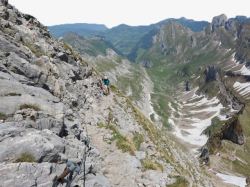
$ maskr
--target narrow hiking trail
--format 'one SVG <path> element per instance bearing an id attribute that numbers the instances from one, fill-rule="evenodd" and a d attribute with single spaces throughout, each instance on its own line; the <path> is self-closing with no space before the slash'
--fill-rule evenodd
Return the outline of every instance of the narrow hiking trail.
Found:
<path id="1" fill-rule="evenodd" d="M 180 146 L 176 138 L 166 131 L 158 131 L 161 132 L 154 143 L 147 137 L 150 135 L 144 135 L 145 141 L 141 144 L 141 148 L 132 155 L 117 148 L 116 142 L 113 139 L 113 132 L 108 128 L 103 128 L 101 123 L 109 123 L 109 119 L 110 111 L 112 111 L 113 119 L 116 116 L 122 115 L 127 120 L 123 121 L 118 121 L 116 127 L 119 129 L 120 133 L 127 137 L 131 136 L 136 132 L 145 133 L 140 124 L 129 117 L 132 114 L 129 108 L 127 112 L 123 108 L 123 100 L 116 95 L 112 93 L 108 96 L 104 96 L 99 98 L 96 103 L 93 103 L 91 109 L 89 110 L 89 114 L 85 113 L 91 121 L 89 121 L 87 128 L 92 144 L 99 150 L 101 159 L 100 160 L 102 167 L 101 169 L 105 177 L 109 179 L 114 186 L 158 186 L 154 184 L 162 185 L 173 183 L 175 176 L 178 176 L 180 172 L 189 182 L 191 186 L 197 185 L 198 186 L 213 186 L 205 172 L 204 169 L 200 167 L 198 159 L 188 150 Z M 162 162 L 164 166 L 163 171 L 156 170 L 144 169 L 141 161 L 145 159 L 150 155 L 156 158 L 162 154 L 157 151 L 160 150 L 164 150 L 170 159 L 170 163 Z M 121 108 L 117 107 L 117 99 Z"/>
<path id="2" fill-rule="evenodd" d="M 93 104 L 89 114 L 85 115 L 91 115 L 93 120 L 92 122 L 96 120 L 96 124 L 90 122 L 87 128 L 88 133 L 90 137 L 92 144 L 100 151 L 100 155 L 101 159 L 100 162 L 103 167 L 100 168 L 104 176 L 108 178 L 113 186 L 125 187 L 130 186 L 157 186 L 156 183 L 160 186 L 164 186 L 164 184 L 168 184 L 173 182 L 173 179 L 169 178 L 169 174 L 174 170 L 169 166 L 165 170 L 164 172 L 151 170 L 144 171 L 142 165 L 141 160 L 146 159 L 146 150 L 137 151 L 132 155 L 128 152 L 124 152 L 117 148 L 116 141 L 113 141 L 113 131 L 107 128 L 103 128 L 100 123 L 110 125 L 108 120 L 110 120 L 109 117 L 111 110 L 114 116 L 119 115 L 127 115 L 122 113 L 123 111 L 119 111 L 114 100 L 117 96 L 111 93 L 110 95 L 101 97 L 97 102 Z M 118 127 L 121 134 L 128 135 L 129 137 L 129 132 L 141 131 L 140 127 L 137 126 L 135 121 L 131 123 L 129 121 L 133 119 L 126 118 L 129 120 L 122 122 L 118 122 L 118 126 L 123 124 L 123 127 Z M 148 149 L 146 145 L 144 149 Z"/>

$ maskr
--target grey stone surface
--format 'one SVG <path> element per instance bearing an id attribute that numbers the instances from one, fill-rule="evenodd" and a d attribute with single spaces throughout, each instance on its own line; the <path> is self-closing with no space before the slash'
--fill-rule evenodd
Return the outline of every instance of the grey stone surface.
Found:
<path id="1" fill-rule="evenodd" d="M 226 23 L 227 19 L 227 16 L 224 14 L 220 14 L 222 15 L 216 16 L 214 17 L 212 21 L 212 29 L 213 31 L 218 28 L 220 27 L 224 27 Z"/>
<path id="2" fill-rule="evenodd" d="M 9 186 L 17 187 L 24 187 L 38 186 L 45 187 L 52 186 L 52 182 L 53 178 L 55 175 L 55 173 L 60 173 L 61 169 L 62 171 L 64 167 L 63 165 L 57 165 L 49 163 L 43 163 L 39 164 L 35 163 L 13 163 L 7 164 L 1 163 L 0 166 L 1 183 L 0 187 L 11 187 Z"/>
<path id="3" fill-rule="evenodd" d="M 65 166 L 65 160 L 81 160 L 85 154 L 87 154 L 86 167 L 86 172 L 97 175 L 89 178 L 88 186 L 110 186 L 108 180 L 100 173 L 99 152 L 91 145 L 92 149 L 85 152 L 85 144 L 87 137 L 83 122 L 79 115 L 80 109 L 89 109 L 91 104 L 94 100 L 95 86 L 93 83 L 96 78 L 89 78 L 88 89 L 84 86 L 86 77 L 89 73 L 90 69 L 82 64 L 82 60 L 75 56 L 70 50 L 65 50 L 62 44 L 52 39 L 48 32 L 46 27 L 41 24 L 32 16 L 23 14 L 7 3 L 8 1 L 0 0 L 0 7 L 0 89 L 0 112 L 6 116 L 5 119 L 1 119 L 0 124 L 0 160 L 1 164 L 0 173 L 0 186 L 45 186 L 52 186 L 52 179 L 57 175 L 61 174 Z M 76 180 L 83 186 L 82 176 L 79 175 Z M 28 155 L 33 163 L 28 163 L 24 155 Z"/>

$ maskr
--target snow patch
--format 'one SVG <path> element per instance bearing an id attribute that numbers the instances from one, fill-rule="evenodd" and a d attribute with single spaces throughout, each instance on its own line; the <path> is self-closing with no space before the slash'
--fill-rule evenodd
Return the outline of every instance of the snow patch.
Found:
<path id="1" fill-rule="evenodd" d="M 211 107 L 211 106 L 207 108 L 198 110 L 191 110 L 190 112 L 191 114 L 195 114 L 203 112 L 208 112 L 206 113 L 221 111 L 219 110 L 223 108 L 222 104 L 218 103 L 217 102 L 218 105 L 214 107 Z"/>
<path id="2" fill-rule="evenodd" d="M 198 98 L 198 96 L 194 98 L 198 99 L 202 98 L 202 99 L 196 102 L 185 104 L 187 106 L 196 106 L 198 107 L 204 105 L 211 105 L 218 104 L 219 102 L 219 100 L 215 97 L 209 100 L 205 97 L 203 96 L 199 96 Z M 188 101 L 192 101 L 195 99 L 190 99 L 192 100 L 188 100 Z"/>
<path id="3" fill-rule="evenodd" d="M 237 82 L 235 82 L 233 86 L 235 89 L 235 90 L 239 92 L 239 94 L 243 96 L 250 93 L 250 82 L 243 83 Z"/>
<path id="4" fill-rule="evenodd" d="M 206 143 L 208 138 L 207 136 L 202 134 L 202 133 L 207 127 L 211 125 L 211 120 L 216 116 L 220 115 L 220 111 L 224 108 L 223 106 L 216 97 L 209 99 L 204 96 L 200 96 L 196 94 L 195 94 L 187 101 L 189 102 L 194 100 L 195 99 L 200 99 L 200 100 L 190 103 L 184 103 L 183 106 L 193 106 L 197 107 L 204 106 L 207 108 L 199 110 L 194 110 L 190 109 L 188 112 L 190 113 L 189 117 L 183 117 L 183 115 L 182 114 L 179 118 L 175 118 L 174 115 L 175 112 L 182 113 L 173 108 L 171 103 L 168 104 L 168 105 L 172 112 L 170 118 L 168 119 L 168 123 L 172 125 L 174 130 L 173 134 L 184 141 L 193 145 L 202 146 Z M 192 118 L 192 114 L 200 113 L 201 112 L 205 112 L 208 114 L 208 118 L 206 119 Z M 178 120 L 181 122 L 187 120 L 191 121 L 191 124 L 184 127 L 178 126 Z M 178 110 L 180 109 L 179 107 Z"/>
<path id="5" fill-rule="evenodd" d="M 172 111 L 176 112 L 176 110 L 177 109 L 173 108 L 172 103 L 168 103 L 168 105 L 171 110 Z"/>
<path id="6" fill-rule="evenodd" d="M 175 125 L 174 121 L 171 119 L 169 119 L 168 122 L 174 127 L 174 131 L 173 134 L 177 137 L 188 143 L 199 146 L 203 146 L 207 141 L 207 139 L 208 139 L 206 135 L 201 134 L 210 124 L 211 126 L 211 121 L 210 119 L 206 120 L 202 120 L 198 123 L 195 123 L 191 125 L 195 127 L 190 129 L 185 129 L 185 132 L 180 128 Z"/>
<path id="7" fill-rule="evenodd" d="M 226 115 L 218 115 L 217 118 L 218 116 L 219 120 L 224 121 L 228 120 L 228 116 Z"/>
<path id="8" fill-rule="evenodd" d="M 236 73 L 240 73 L 242 75 L 246 75 L 246 76 L 250 75 L 250 71 L 244 64 L 241 69 L 237 71 L 236 72 Z"/>
<path id="9" fill-rule="evenodd" d="M 153 105 L 151 99 L 151 94 L 148 94 L 149 103 L 150 103 L 149 107 L 150 109 L 149 116 L 153 115 L 156 120 L 158 121 L 159 119 L 159 117 L 155 111 L 153 107 Z"/>
<path id="10" fill-rule="evenodd" d="M 222 179 L 224 183 L 232 184 L 240 187 L 245 187 L 246 185 L 246 178 L 234 176 L 232 175 L 228 175 L 220 173 L 218 173 L 215 175 Z"/>
<path id="11" fill-rule="evenodd" d="M 225 50 L 226 52 L 226 53 L 231 51 L 233 49 L 230 48 Z"/>

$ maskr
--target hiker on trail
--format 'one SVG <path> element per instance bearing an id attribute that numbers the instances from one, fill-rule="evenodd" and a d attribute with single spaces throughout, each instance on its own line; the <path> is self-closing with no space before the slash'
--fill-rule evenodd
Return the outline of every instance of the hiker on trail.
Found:
<path id="1" fill-rule="evenodd" d="M 109 89 L 110 85 L 110 80 L 106 77 L 108 76 L 104 76 L 104 78 L 102 80 L 104 87 L 103 91 L 104 89 L 104 94 L 107 95 L 109 95 L 110 91 L 110 87 Z"/>
<path id="2" fill-rule="evenodd" d="M 74 173 L 75 173 L 79 174 L 81 170 L 80 165 L 81 167 L 81 160 L 68 160 L 66 164 L 66 166 L 62 174 L 58 176 L 57 175 L 54 179 L 54 183 L 56 187 L 59 183 L 64 183 L 65 181 L 65 177 L 69 175 L 70 174 L 69 178 L 70 177 L 72 179 Z"/>
<path id="3" fill-rule="evenodd" d="M 53 179 L 53 183 L 52 187 L 57 187 L 61 182 L 61 184 L 66 183 L 66 187 L 71 187 L 71 184 L 78 175 L 83 175 L 83 181 L 84 187 L 85 187 L 86 175 L 86 161 L 88 153 L 92 148 L 90 146 L 90 140 L 87 135 L 87 137 L 82 141 L 85 144 L 81 160 L 79 157 L 70 158 L 66 158 L 66 155 L 62 154 L 61 157 L 60 161 L 64 163 L 66 160 L 66 166 L 64 170 L 61 175 L 57 176 Z M 78 137 L 75 134 L 76 138 Z M 91 169 L 88 171 L 91 172 Z M 79 185 L 75 185 L 75 187 L 77 186 Z"/>

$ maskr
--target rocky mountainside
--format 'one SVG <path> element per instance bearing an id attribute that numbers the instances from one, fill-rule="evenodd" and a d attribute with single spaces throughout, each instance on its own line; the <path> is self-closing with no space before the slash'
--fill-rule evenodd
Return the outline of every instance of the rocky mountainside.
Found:
<path id="1" fill-rule="evenodd" d="M 249 19 L 245 17 L 228 18 L 224 15 L 220 15 L 215 17 L 204 32 L 196 33 L 185 27 L 174 22 L 168 24 L 162 27 L 161 31 L 151 37 L 152 43 L 145 48 L 139 48 L 138 53 L 135 55 L 138 62 L 151 64 L 147 71 L 154 84 L 154 93 L 152 98 L 154 103 L 156 112 L 162 117 L 168 119 L 162 123 L 170 125 L 174 134 L 192 147 L 199 147 L 206 144 L 211 154 L 211 168 L 226 173 L 235 172 L 244 176 L 249 176 L 249 160 L 247 156 L 249 153 L 249 120 L 248 122 L 249 84 L 248 53 L 249 53 L 248 38 L 248 34 Z M 162 111 L 171 111 L 167 114 L 162 113 Z M 169 96 L 174 93 L 174 97 Z"/>
<path id="2" fill-rule="evenodd" d="M 234 18 L 228 18 L 223 14 L 213 18 L 212 22 L 202 31 L 196 32 L 174 20 L 162 24 L 160 28 L 152 30 L 139 39 L 129 55 L 129 59 L 134 61 L 138 64 L 131 64 L 128 60 L 124 60 L 112 50 L 109 54 L 86 58 L 91 63 L 101 72 L 109 75 L 119 88 L 136 103 L 153 122 L 164 126 L 177 137 L 181 140 L 185 147 L 190 148 L 193 155 L 197 154 L 197 149 L 201 148 L 201 159 L 210 166 L 205 169 L 226 181 L 228 177 L 234 178 L 229 184 L 244 186 L 246 177 L 248 177 L 250 172 L 249 167 L 250 163 L 249 156 L 249 139 L 250 135 L 249 126 L 249 96 L 250 92 L 249 81 L 250 72 L 249 67 L 249 18 L 242 16 L 238 16 Z M 148 107 L 151 110 L 143 110 Z"/>
<path id="3" fill-rule="evenodd" d="M 112 86 L 112 93 L 108 96 L 104 96 L 98 84 L 101 77 L 87 62 L 89 57 L 84 59 L 70 47 L 61 41 L 53 39 L 45 26 L 36 20 L 33 16 L 21 13 L 6 0 L 0 0 L 0 124 L 0 186 L 4 187 L 15 186 L 52 186 L 52 179 L 62 173 L 66 165 L 64 161 L 69 160 L 76 162 L 85 161 L 85 174 L 82 170 L 72 182 L 72 186 L 96 186 L 172 186 L 212 186 L 216 184 L 223 186 L 220 182 L 213 179 L 206 174 L 204 169 L 199 166 L 198 160 L 175 139 L 164 127 L 156 125 L 141 112 L 128 97 L 124 96 L 116 87 Z M 109 56 L 114 53 L 110 51 Z"/>

